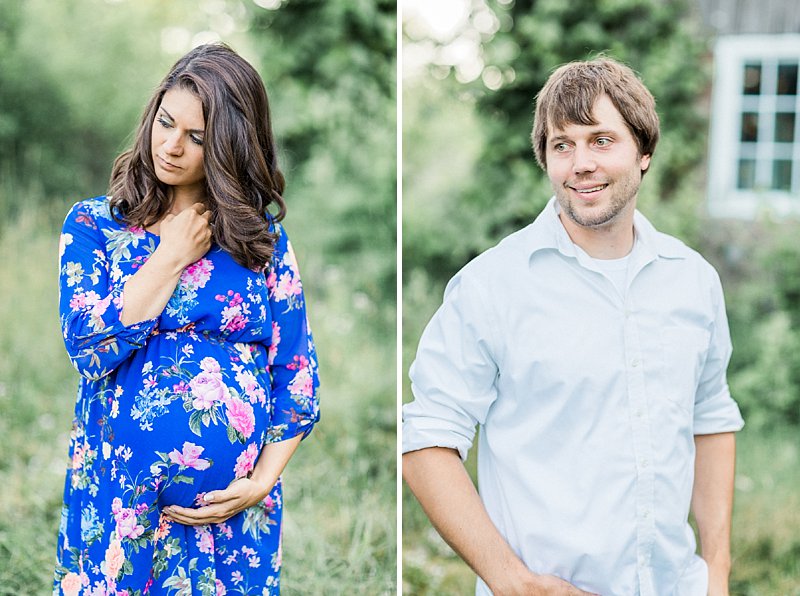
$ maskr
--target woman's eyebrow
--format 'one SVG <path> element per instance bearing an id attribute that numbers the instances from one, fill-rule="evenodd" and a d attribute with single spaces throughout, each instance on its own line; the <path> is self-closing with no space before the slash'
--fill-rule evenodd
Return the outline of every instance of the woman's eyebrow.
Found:
<path id="1" fill-rule="evenodd" d="M 174 122 L 175 121 L 174 117 L 162 106 L 159 107 L 159 108 L 170 120 Z M 192 133 L 199 133 L 204 134 L 204 129 L 191 129 L 187 132 Z"/>

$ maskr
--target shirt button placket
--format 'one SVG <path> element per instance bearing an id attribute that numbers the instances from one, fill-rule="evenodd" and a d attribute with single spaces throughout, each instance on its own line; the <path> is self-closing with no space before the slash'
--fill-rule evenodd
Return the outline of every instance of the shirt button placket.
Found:
<path id="1" fill-rule="evenodd" d="M 628 364 L 626 374 L 628 393 L 629 409 L 631 416 L 633 448 L 636 466 L 636 479 L 637 571 L 640 595 L 645 596 L 653 594 L 653 579 L 650 570 L 650 561 L 655 533 L 653 512 L 654 486 L 654 476 L 651 464 L 653 454 L 649 412 L 645 390 L 644 369 L 641 358 L 642 352 L 636 317 L 629 301 L 624 314 L 625 360 Z"/>

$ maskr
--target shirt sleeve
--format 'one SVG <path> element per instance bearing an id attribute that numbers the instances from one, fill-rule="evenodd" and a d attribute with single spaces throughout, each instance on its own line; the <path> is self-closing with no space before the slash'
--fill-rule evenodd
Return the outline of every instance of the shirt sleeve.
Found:
<path id="1" fill-rule="evenodd" d="M 403 406 L 403 453 L 430 447 L 444 447 L 456 449 L 463 461 L 472 445 L 476 424 L 482 424 L 491 405 L 497 397 L 496 383 L 498 368 L 495 357 L 495 343 L 490 336 L 493 324 L 491 313 L 481 302 L 478 288 L 460 273 L 447 286 L 443 303 L 425 329 L 409 372 L 414 401 Z"/>
<path id="2" fill-rule="evenodd" d="M 317 356 L 307 316 L 304 294 L 297 264 L 291 244 L 282 226 L 275 224 L 279 235 L 267 281 L 273 328 L 272 342 L 269 348 L 269 365 L 272 382 L 271 401 L 272 419 L 266 442 L 279 442 L 300 435 L 307 436 L 319 418 L 319 407 L 318 392 L 319 382 Z"/>
<path id="3" fill-rule="evenodd" d="M 109 274 L 109 262 L 106 255 L 103 235 L 97 224 L 93 213 L 83 203 L 77 203 L 69 212 L 63 225 L 60 241 L 59 302 L 61 327 L 66 349 L 73 365 L 79 373 L 91 380 L 97 380 L 111 373 L 136 350 L 143 346 L 156 325 L 157 318 L 127 326 L 119 320 L 123 305 L 123 285 L 112 283 Z"/>
<path id="4" fill-rule="evenodd" d="M 732 351 L 732 347 L 721 284 L 717 274 L 713 271 L 712 290 L 714 320 L 709 349 L 695 397 L 694 422 L 694 434 L 698 435 L 737 431 L 743 428 L 744 422 L 737 404 L 731 396 L 727 381 L 727 370 Z"/>

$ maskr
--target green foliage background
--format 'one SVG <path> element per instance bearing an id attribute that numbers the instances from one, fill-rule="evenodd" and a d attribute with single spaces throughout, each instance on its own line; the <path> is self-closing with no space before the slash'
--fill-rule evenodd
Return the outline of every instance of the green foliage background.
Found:
<path id="1" fill-rule="evenodd" d="M 57 315 L 57 244 L 60 225 L 71 203 L 104 192 L 113 158 L 126 147 L 149 94 L 176 59 L 195 43 L 220 39 L 232 45 L 260 71 L 268 88 L 287 186 L 288 229 L 298 255 L 319 354 L 322 379 L 322 421 L 297 452 L 283 477 L 286 491 L 283 591 L 288 594 L 394 594 L 396 580 L 395 357 L 395 81 L 396 23 L 394 2 L 353 0 L 290 0 L 255 3 L 251 0 L 80 0 L 65 2 L 0 0 L 0 292 L 0 594 L 49 594 L 69 430 L 78 379 L 63 350 Z"/>
<path id="2" fill-rule="evenodd" d="M 711 57 L 711 39 L 703 32 L 690 0 L 469 0 L 469 21 L 448 40 L 432 40 L 411 20 L 404 24 L 404 48 L 410 55 L 423 51 L 430 57 L 428 66 L 403 78 L 403 373 L 407 372 L 422 329 L 440 303 L 445 282 L 470 259 L 534 219 L 552 193 L 545 175 L 536 165 L 530 143 L 534 97 L 554 68 L 570 60 L 583 60 L 602 53 L 631 64 L 655 96 L 663 134 L 640 191 L 639 207 L 659 229 L 678 237 L 701 252 L 719 270 L 725 290 L 734 348 L 728 379 L 748 426 L 740 433 L 733 543 L 732 594 L 800 594 L 800 519 L 796 516 L 800 483 L 800 249 L 797 221 L 732 222 L 709 219 L 704 206 Z M 404 594 L 461 594 L 473 589 L 474 575 L 437 536 L 405 486 L 403 494 Z M 478 78 L 467 82 L 444 50 L 459 37 L 478 40 L 483 69 Z M 412 399 L 406 378 L 403 399 Z M 473 455 L 467 465 L 474 474 Z"/>

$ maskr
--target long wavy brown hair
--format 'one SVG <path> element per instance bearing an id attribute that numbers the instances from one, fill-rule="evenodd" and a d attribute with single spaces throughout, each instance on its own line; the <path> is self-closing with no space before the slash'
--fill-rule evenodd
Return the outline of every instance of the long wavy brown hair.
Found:
<path id="1" fill-rule="evenodd" d="M 147 105 L 137 130 L 132 148 L 118 156 L 113 167 L 109 185 L 111 213 L 119 221 L 131 227 L 149 227 L 167 214 L 171 206 L 169 186 L 159 181 L 155 172 L 151 147 L 152 127 L 164 94 L 173 87 L 188 89 L 201 100 L 205 124 L 203 148 L 206 193 L 212 213 L 213 240 L 243 266 L 255 270 L 268 267 L 278 235 L 270 230 L 270 220 L 279 221 L 285 216 L 286 208 L 282 195 L 286 181 L 278 167 L 267 94 L 262 80 L 253 67 L 228 46 L 216 43 L 197 47 L 178 60 L 158 87 Z"/>

